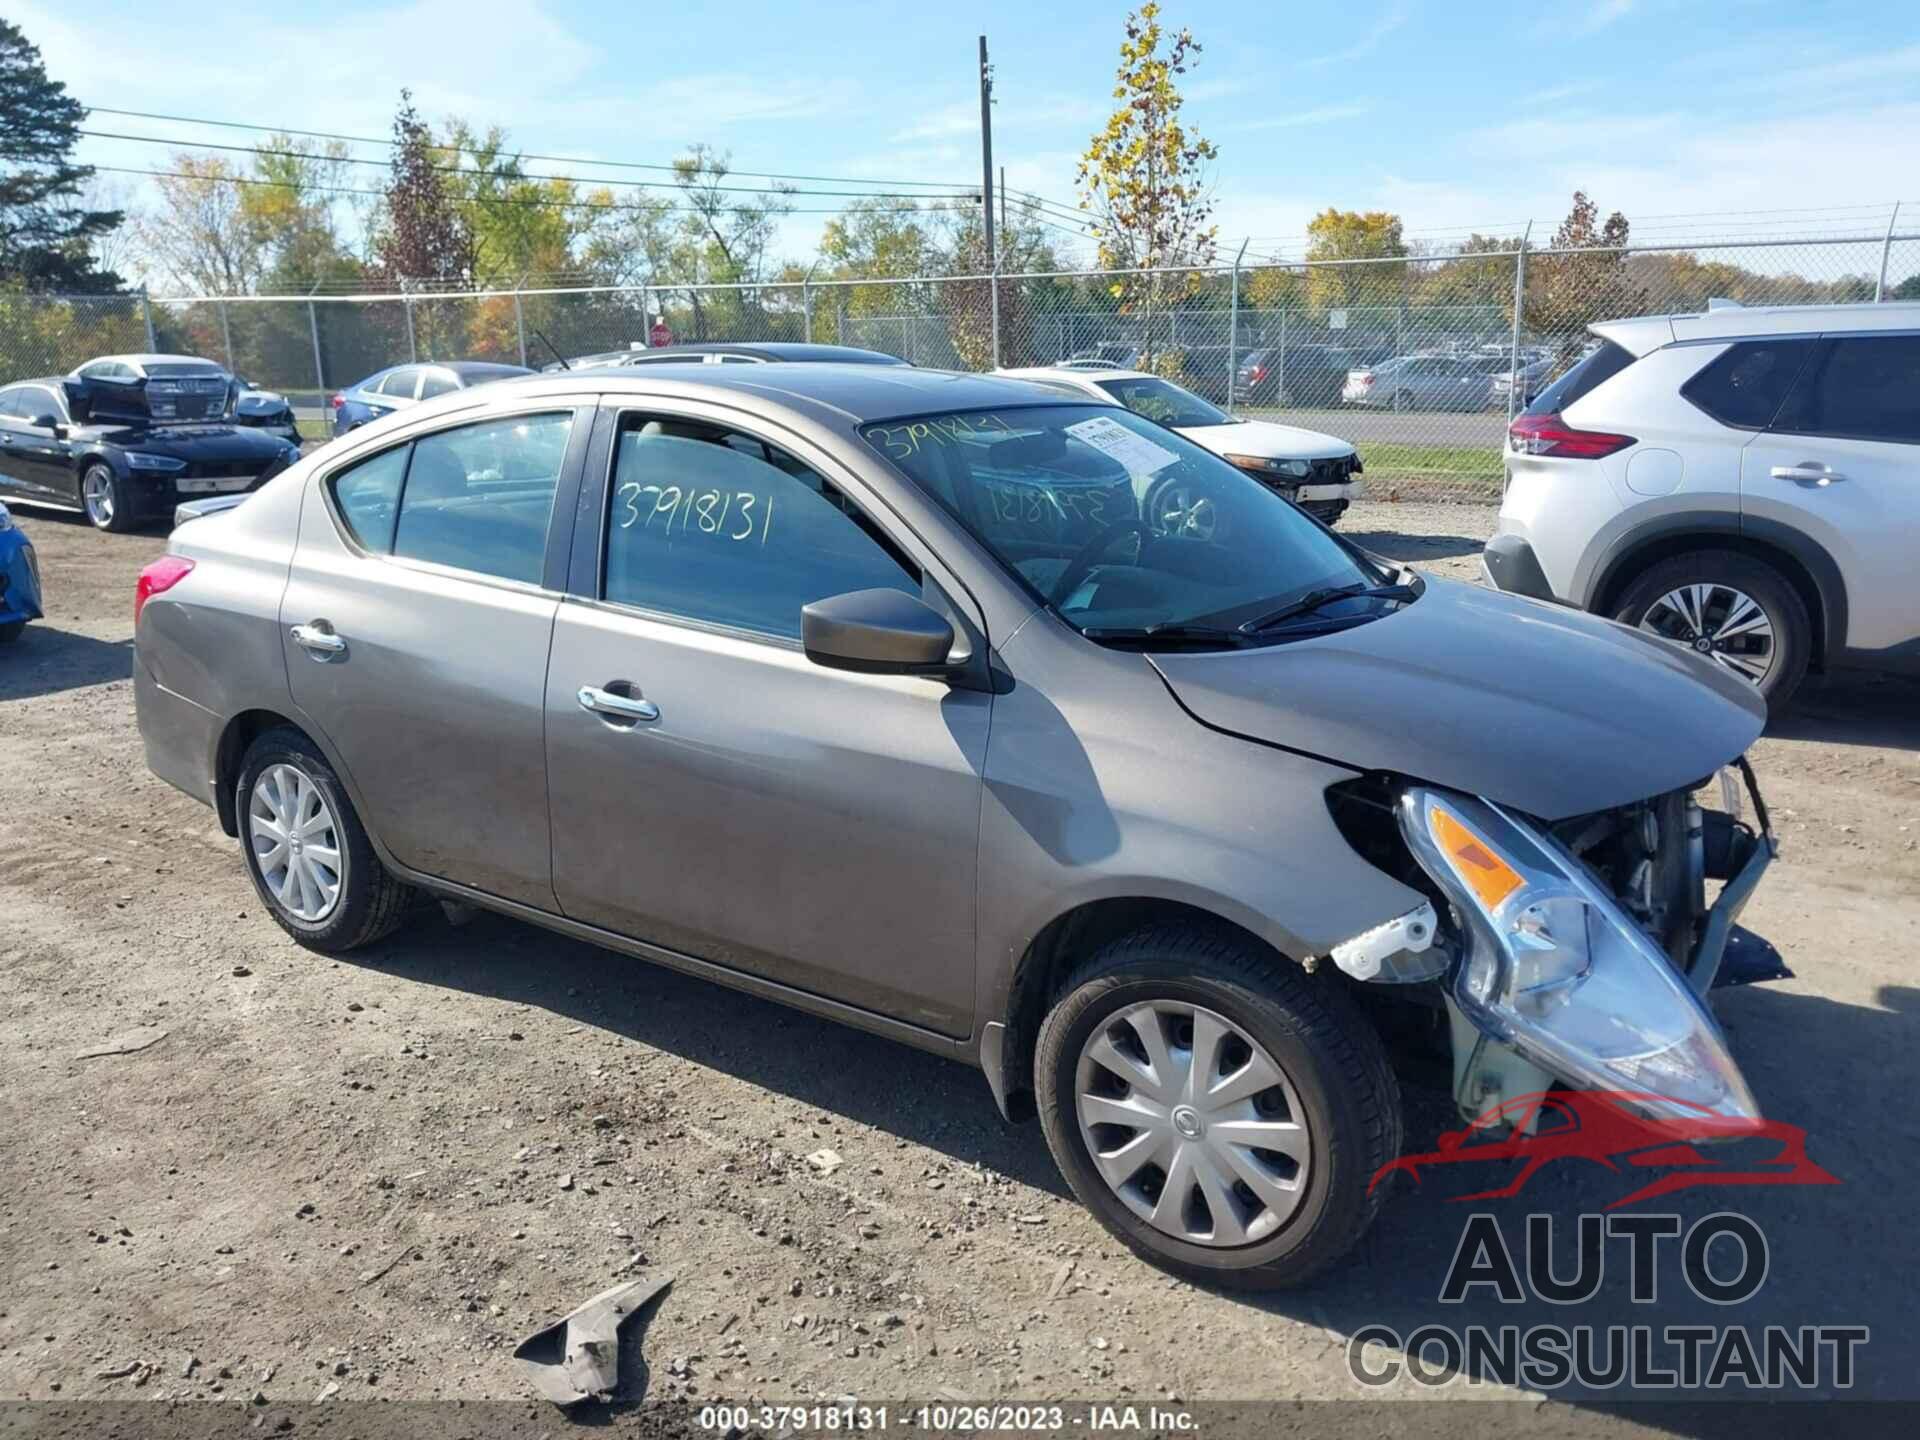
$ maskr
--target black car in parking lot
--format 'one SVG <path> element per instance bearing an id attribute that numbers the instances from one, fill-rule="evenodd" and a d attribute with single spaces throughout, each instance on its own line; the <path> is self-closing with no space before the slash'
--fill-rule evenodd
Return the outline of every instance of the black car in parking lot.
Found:
<path id="1" fill-rule="evenodd" d="M 232 377 L 211 362 L 179 356 L 136 356 L 90 362 L 66 377 L 43 377 L 0 388 L 0 496 L 9 502 L 82 512 L 99 529 L 121 532 L 143 522 L 170 517 L 178 501 L 204 495 L 250 491 L 300 458 L 299 445 L 270 429 L 236 422 L 231 413 Z"/>
<path id="2" fill-rule="evenodd" d="M 1254 348 L 1241 357 L 1234 378 L 1234 398 L 1237 403 L 1254 404 L 1332 405 L 1338 401 L 1346 375 L 1354 360 L 1349 349 L 1319 343 L 1285 347 Z"/>

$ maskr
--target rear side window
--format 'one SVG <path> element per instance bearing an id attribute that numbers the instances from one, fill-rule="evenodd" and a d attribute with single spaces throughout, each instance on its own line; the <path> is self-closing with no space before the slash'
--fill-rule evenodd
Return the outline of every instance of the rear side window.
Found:
<path id="1" fill-rule="evenodd" d="M 801 608 L 812 601 L 868 588 L 893 588 L 918 596 L 920 574 L 843 493 L 801 461 L 751 436 L 693 422 L 629 416 L 617 441 L 605 559 L 604 599 L 638 608 L 787 639 L 799 638 Z"/>
<path id="2" fill-rule="evenodd" d="M 333 478 L 332 483 L 338 513 L 362 549 L 379 554 L 390 554 L 401 488 L 411 447 L 403 445 L 364 460 Z"/>
<path id="3" fill-rule="evenodd" d="M 1768 339 L 1736 343 L 1681 387 L 1682 396 L 1721 424 L 1744 429 L 1763 429 L 1771 425 L 1813 350 L 1815 342 L 1805 339 Z"/>
<path id="4" fill-rule="evenodd" d="M 1634 363 L 1634 355 L 1613 341 L 1603 341 L 1545 388 L 1523 412 L 1529 415 L 1558 414 L 1602 384 Z"/>
<path id="5" fill-rule="evenodd" d="M 404 369 L 389 374 L 379 385 L 376 392 L 384 395 L 407 398 L 411 398 L 415 388 L 418 372 L 411 369 Z"/>
<path id="6" fill-rule="evenodd" d="M 494 420 L 433 434 L 415 442 L 408 465 L 392 547 L 393 555 L 530 584 L 541 582 L 554 494 L 566 451 L 573 416 L 565 412 Z"/>
<path id="7" fill-rule="evenodd" d="M 1792 433 L 1920 444 L 1920 336 L 1860 336 L 1829 341 L 1823 356 L 1813 362 L 1808 377 L 1792 395 L 1772 425 L 1775 430 Z"/>
<path id="8" fill-rule="evenodd" d="M 419 398 L 423 400 L 449 393 L 459 388 L 455 380 L 445 372 L 428 371 L 423 374 L 420 390 Z"/>

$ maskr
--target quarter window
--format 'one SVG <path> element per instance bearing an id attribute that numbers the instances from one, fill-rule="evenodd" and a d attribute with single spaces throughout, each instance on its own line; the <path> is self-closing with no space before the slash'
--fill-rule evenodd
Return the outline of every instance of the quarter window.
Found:
<path id="1" fill-rule="evenodd" d="M 411 447 L 403 445 L 374 456 L 355 465 L 331 479 L 336 506 L 354 539 L 366 550 L 380 554 L 390 554 L 399 498 Z"/>
<path id="2" fill-rule="evenodd" d="M 423 374 L 420 387 L 419 398 L 423 400 L 451 392 L 459 387 L 451 375 L 437 371 L 428 371 Z"/>
<path id="3" fill-rule="evenodd" d="M 414 393 L 418 372 L 411 369 L 402 369 L 389 374 L 377 388 L 377 392 L 383 395 L 410 399 Z"/>
<path id="4" fill-rule="evenodd" d="M 1815 343 L 1804 338 L 1737 342 L 1680 388 L 1682 396 L 1714 419 L 1732 428 L 1765 429 L 1772 423 L 1806 363 Z"/>
<path id="5" fill-rule="evenodd" d="M 1815 362 L 1809 377 L 1787 403 L 1772 427 L 1780 432 L 1920 444 L 1920 336 L 1862 336 L 1831 341 L 1823 358 Z"/>
<path id="6" fill-rule="evenodd" d="M 392 546 L 393 555 L 531 584 L 541 582 L 554 494 L 566 452 L 573 416 L 566 412 L 494 420 L 433 434 L 415 441 L 407 469 Z"/>
<path id="7" fill-rule="evenodd" d="M 800 635 L 800 610 L 806 603 L 849 591 L 884 587 L 920 595 L 920 573 L 844 494 L 800 460 L 754 437 L 697 422 L 629 416 L 617 441 L 612 481 L 603 595 L 609 601 L 685 618 L 792 640 Z"/>

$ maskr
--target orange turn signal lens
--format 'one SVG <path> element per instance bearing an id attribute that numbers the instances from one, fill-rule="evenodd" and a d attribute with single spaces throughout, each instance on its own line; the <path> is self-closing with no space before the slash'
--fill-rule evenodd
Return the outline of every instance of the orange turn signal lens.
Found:
<path id="1" fill-rule="evenodd" d="M 1524 883 L 1521 875 L 1495 854 L 1462 823 L 1446 810 L 1436 807 L 1429 812 L 1431 833 L 1453 868 L 1490 913 Z"/>

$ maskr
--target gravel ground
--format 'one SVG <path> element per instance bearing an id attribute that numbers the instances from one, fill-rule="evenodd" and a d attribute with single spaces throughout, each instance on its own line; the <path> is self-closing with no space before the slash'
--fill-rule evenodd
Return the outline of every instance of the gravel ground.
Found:
<path id="1" fill-rule="evenodd" d="M 618 1279 L 670 1270 L 677 1279 L 643 1337 L 648 1395 L 792 1400 L 849 1394 L 891 1401 L 1058 1397 L 1296 1399 L 1355 1396 L 1343 1339 L 1363 1325 L 1568 1320 L 1536 1305 L 1440 1307 L 1435 1298 L 1465 1212 L 1403 1186 L 1353 1263 L 1308 1291 L 1259 1299 L 1212 1293 L 1164 1278 L 1121 1251 L 1064 1192 L 1036 1127 L 1003 1127 L 974 1071 L 499 918 L 453 927 L 436 910 L 349 962 L 297 950 L 262 911 L 213 815 L 147 774 L 134 725 L 129 675 L 132 579 L 164 538 L 102 536 L 68 520 L 22 517 L 40 550 L 51 612 L 0 658 L 0 957 L 10 989 L 0 1079 L 0 1399 L 315 1398 L 518 1398 L 528 1392 L 507 1357 L 518 1339 Z M 1753 756 L 1786 846 L 1746 921 L 1778 944 L 1798 979 L 1724 994 L 1719 1012 L 1768 1116 L 1800 1125 L 1839 1187 L 1693 1192 L 1671 1203 L 1689 1216 L 1731 1206 L 1758 1219 L 1772 1245 L 1769 1281 L 1737 1318 L 1748 1325 L 1856 1322 L 1873 1326 L 1856 1394 L 1920 1397 L 1911 1327 L 1920 1017 L 1911 970 L 1920 930 L 1920 686 L 1853 678 L 1818 691 Z M 1469 578 L 1493 513 L 1478 507 L 1361 504 L 1345 524 L 1366 545 Z M 1618 1195 L 1585 1172 L 1548 1171 L 1513 1207 L 1570 1217 Z M 1617 1265 L 1579 1321 L 1647 1324 Z M 1427 1149 L 1448 1115 L 1436 1094 L 1409 1088 L 1409 1143 Z M 82 1051 L 162 1034 L 147 1049 L 82 1059 Z M 1694 1311 L 1663 1294 L 1662 1321 Z"/>

